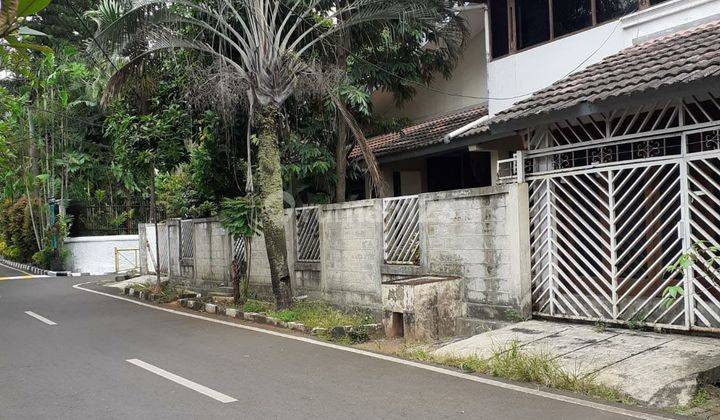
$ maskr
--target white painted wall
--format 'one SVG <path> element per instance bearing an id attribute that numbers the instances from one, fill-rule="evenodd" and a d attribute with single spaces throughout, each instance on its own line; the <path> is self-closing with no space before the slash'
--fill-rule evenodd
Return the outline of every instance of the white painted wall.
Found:
<path id="1" fill-rule="evenodd" d="M 419 121 L 486 102 L 485 98 L 481 99 L 453 96 L 437 92 L 433 90 L 481 98 L 487 97 L 486 60 L 485 46 L 484 7 L 475 7 L 462 13 L 470 29 L 470 39 L 467 43 L 463 55 L 450 78 L 446 79 L 440 74 L 436 75 L 430 86 L 432 90 L 417 86 L 417 93 L 415 97 L 400 107 L 395 106 L 392 95 L 386 92 L 376 92 L 373 96 L 374 111 L 376 115 L 386 118 L 408 118 L 413 121 Z"/>
<path id="2" fill-rule="evenodd" d="M 513 104 L 565 77 L 573 71 L 582 69 L 634 44 L 666 33 L 693 23 L 720 17 L 720 0 L 672 0 L 603 25 L 570 36 L 492 61 L 488 62 L 488 74 L 489 110 L 492 115 L 508 108 Z"/>
<path id="3" fill-rule="evenodd" d="M 138 235 L 118 235 L 116 236 L 99 236 L 67 238 L 64 243 L 69 252 L 68 263 L 68 270 L 75 272 L 98 274 L 112 273 L 115 272 L 115 249 L 138 248 L 139 240 Z M 121 258 L 121 269 L 130 267 L 130 263 Z M 132 253 L 122 253 L 132 260 Z"/>

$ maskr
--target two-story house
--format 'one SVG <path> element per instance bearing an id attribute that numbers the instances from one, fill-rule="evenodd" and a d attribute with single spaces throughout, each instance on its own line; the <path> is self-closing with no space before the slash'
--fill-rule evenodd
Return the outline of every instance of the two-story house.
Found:
<path id="1" fill-rule="evenodd" d="M 533 311 L 538 316 L 641 324 L 671 329 L 720 331 L 720 261 L 712 259 L 720 245 L 720 0 L 488 0 L 461 7 L 473 34 L 451 80 L 439 79 L 402 108 L 395 108 L 385 92 L 375 94 L 375 109 L 379 116 L 404 116 L 415 122 L 404 130 L 369 139 L 394 196 L 491 185 L 506 182 L 527 183 Z M 666 269 L 692 249 L 693 266 Z"/>

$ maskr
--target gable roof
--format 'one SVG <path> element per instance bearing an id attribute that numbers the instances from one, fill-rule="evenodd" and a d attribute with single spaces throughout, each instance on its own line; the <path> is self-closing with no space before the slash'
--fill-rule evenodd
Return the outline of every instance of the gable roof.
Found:
<path id="1" fill-rule="evenodd" d="M 470 123 L 487 115 L 487 106 L 483 104 L 435 117 L 398 131 L 373 137 L 367 140 L 369 147 L 376 157 L 379 157 L 396 153 L 419 149 L 444 142 L 446 135 Z M 356 159 L 363 155 L 357 144 L 350 153 L 350 159 Z"/>
<path id="2" fill-rule="evenodd" d="M 583 103 L 595 103 L 612 98 L 641 93 L 672 85 L 683 84 L 710 77 L 720 76 L 720 20 L 691 29 L 665 36 L 627 48 L 561 80 L 535 93 L 530 97 L 517 103 L 510 108 L 497 114 L 491 119 L 490 124 L 497 124 L 527 117 L 559 111 Z"/>

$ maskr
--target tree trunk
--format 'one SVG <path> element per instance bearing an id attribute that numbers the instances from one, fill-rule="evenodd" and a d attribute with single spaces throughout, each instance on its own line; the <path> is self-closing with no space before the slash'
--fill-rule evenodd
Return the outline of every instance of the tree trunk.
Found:
<path id="1" fill-rule="evenodd" d="M 335 116 L 336 144 L 335 152 L 336 174 L 337 180 L 335 196 L 335 201 L 338 203 L 346 202 L 347 164 L 348 142 L 350 130 L 345 119 L 340 111 L 336 109 Z M 341 73 L 346 71 L 349 52 L 352 47 L 349 31 L 340 32 L 340 39 L 335 51 L 335 63 Z M 347 6 L 346 0 L 340 0 L 336 4 L 339 8 Z M 345 20 L 349 18 L 349 14 L 347 13 L 337 17 L 341 21 Z"/>
<path id="2" fill-rule="evenodd" d="M 335 199 L 336 203 L 342 203 L 346 201 L 346 196 L 347 160 L 347 148 L 349 133 L 349 129 L 345 120 L 338 110 L 335 117 L 336 133 L 336 148 L 335 153 L 337 182 L 336 186 Z"/>
<path id="3" fill-rule="evenodd" d="M 261 217 L 271 275 L 272 287 L 276 300 L 278 309 L 290 307 L 292 303 L 292 293 L 288 263 L 286 244 L 284 206 L 280 154 L 278 143 L 277 120 L 279 116 L 279 110 L 276 106 L 270 105 L 261 108 L 255 115 L 255 124 L 257 128 L 259 141 L 258 148 L 258 178 L 262 210 Z"/>

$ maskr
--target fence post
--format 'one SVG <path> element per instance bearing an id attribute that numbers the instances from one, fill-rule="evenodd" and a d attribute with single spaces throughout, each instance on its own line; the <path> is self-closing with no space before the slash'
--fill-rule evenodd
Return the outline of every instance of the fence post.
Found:
<path id="1" fill-rule="evenodd" d="M 525 182 L 525 154 L 523 150 L 518 150 L 516 153 L 516 167 L 517 179 L 517 183 L 521 183 Z"/>

